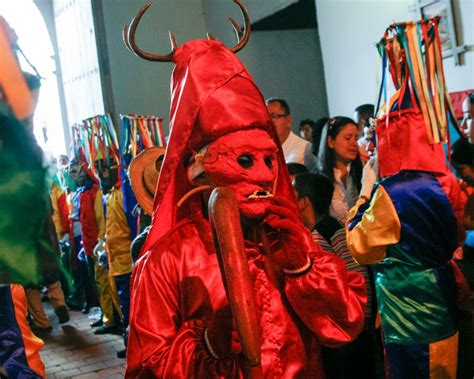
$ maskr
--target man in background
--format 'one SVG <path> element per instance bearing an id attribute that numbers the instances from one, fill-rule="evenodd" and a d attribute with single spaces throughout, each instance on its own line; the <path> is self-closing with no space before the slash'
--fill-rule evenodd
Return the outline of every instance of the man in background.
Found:
<path id="1" fill-rule="evenodd" d="M 271 97 L 265 101 L 267 108 L 277 132 L 278 137 L 282 145 L 284 157 L 287 163 L 300 163 L 305 165 L 310 171 L 314 168 L 316 161 L 316 157 L 312 154 L 311 143 L 297 136 L 292 130 L 292 125 L 293 121 L 288 103 L 281 98 Z"/>

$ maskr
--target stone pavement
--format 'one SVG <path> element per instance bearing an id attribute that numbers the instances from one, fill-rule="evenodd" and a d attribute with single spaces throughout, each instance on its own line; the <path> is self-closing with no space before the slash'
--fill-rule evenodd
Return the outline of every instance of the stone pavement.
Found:
<path id="1" fill-rule="evenodd" d="M 53 325 L 53 331 L 34 331 L 38 336 L 44 340 L 45 345 L 41 351 L 41 355 L 45 364 L 47 378 L 97 378 L 101 377 L 114 378 L 123 378 L 125 370 L 125 360 L 116 358 L 116 352 L 124 348 L 122 336 L 109 334 L 103 335 L 94 335 L 90 324 L 91 320 L 79 311 L 70 311 L 71 320 L 67 323 L 60 325 L 49 303 L 43 303 L 46 312 Z"/>

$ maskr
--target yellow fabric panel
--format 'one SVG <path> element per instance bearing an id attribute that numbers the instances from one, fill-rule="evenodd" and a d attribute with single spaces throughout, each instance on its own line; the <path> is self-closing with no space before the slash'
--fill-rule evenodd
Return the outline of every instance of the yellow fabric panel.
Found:
<path id="1" fill-rule="evenodd" d="M 115 276 L 131 272 L 132 268 L 132 262 L 130 252 L 131 238 L 131 234 L 123 207 L 123 195 L 120 187 L 112 189 L 107 202 L 106 223 L 106 248 L 108 253 L 109 265 L 109 275 Z"/>
<path id="2" fill-rule="evenodd" d="M 15 284 L 10 285 L 11 294 L 14 305 L 15 317 L 22 334 L 26 357 L 28 365 L 31 369 L 44 378 L 45 376 L 45 369 L 44 364 L 39 353 L 40 349 L 44 346 L 44 342 L 33 334 L 29 326 L 26 318 L 27 312 L 27 302 L 24 289 L 21 285 Z"/>
<path id="3" fill-rule="evenodd" d="M 62 194 L 63 192 L 59 186 L 55 183 L 53 183 L 52 189 L 50 195 L 51 200 L 53 209 L 53 213 L 52 217 L 55 228 L 58 238 L 59 240 L 62 237 L 61 232 L 63 229 L 63 227 L 60 216 L 60 212 L 58 206 L 58 200 Z"/>
<path id="4" fill-rule="evenodd" d="M 433 343 L 429 345 L 430 367 L 430 379 L 456 379 L 457 363 L 458 339 L 459 333 L 457 333 L 449 338 Z"/>
<path id="5" fill-rule="evenodd" d="M 122 313 L 120 305 L 120 301 L 117 290 L 114 277 L 109 275 L 108 278 L 108 283 L 111 290 L 111 295 L 113 305 L 118 314 L 120 320 L 121 318 L 122 320 Z"/>
<path id="6" fill-rule="evenodd" d="M 93 257 L 94 263 L 95 275 L 95 279 L 98 291 L 99 296 L 99 300 L 102 311 L 102 320 L 105 326 L 111 326 L 115 324 L 114 315 L 114 303 L 115 305 L 114 297 L 117 298 L 116 302 L 118 305 L 118 296 L 116 288 L 112 288 L 109 283 L 109 276 L 105 266 L 99 266 L 97 257 Z M 120 307 L 118 307 L 117 312 L 121 315 Z"/>
<path id="7" fill-rule="evenodd" d="M 98 240 L 103 240 L 105 236 L 105 229 L 106 225 L 105 221 L 104 210 L 102 200 L 103 195 L 101 190 L 97 190 L 95 198 L 94 201 L 94 212 L 98 229 Z"/>
<path id="8" fill-rule="evenodd" d="M 377 263 L 385 258 L 386 246 L 399 242 L 400 238 L 400 221 L 394 206 L 388 194 L 382 186 L 379 186 L 370 201 L 370 206 L 365 212 L 360 221 L 350 232 L 348 229 L 348 225 L 355 216 L 359 207 L 366 202 L 362 199 L 359 199 L 354 207 L 350 210 L 348 219 L 346 223 L 346 235 L 348 248 L 354 259 L 360 264 L 364 265 Z"/>

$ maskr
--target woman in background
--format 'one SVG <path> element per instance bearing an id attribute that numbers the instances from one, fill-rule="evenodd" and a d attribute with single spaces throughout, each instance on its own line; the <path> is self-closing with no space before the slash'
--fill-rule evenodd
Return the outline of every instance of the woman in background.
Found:
<path id="1" fill-rule="evenodd" d="M 330 209 L 330 215 L 344 224 L 348 212 L 355 203 L 358 198 L 361 186 L 362 166 L 360 159 L 357 141 L 358 135 L 358 127 L 354 120 L 347 117 L 335 117 L 328 120 L 322 132 L 320 146 L 318 154 L 319 171 L 332 179 L 335 187 Z"/>

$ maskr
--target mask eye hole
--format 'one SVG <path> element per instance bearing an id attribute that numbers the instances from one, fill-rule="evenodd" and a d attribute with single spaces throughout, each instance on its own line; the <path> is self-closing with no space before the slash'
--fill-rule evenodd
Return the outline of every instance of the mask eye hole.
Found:
<path id="1" fill-rule="evenodd" d="M 265 165 L 269 168 L 273 168 L 273 158 L 272 156 L 268 156 L 264 158 Z"/>
<path id="2" fill-rule="evenodd" d="M 238 157 L 237 156 L 237 161 L 240 166 L 246 169 L 247 169 L 253 166 L 254 162 L 253 157 L 247 154 L 243 154 Z"/>

